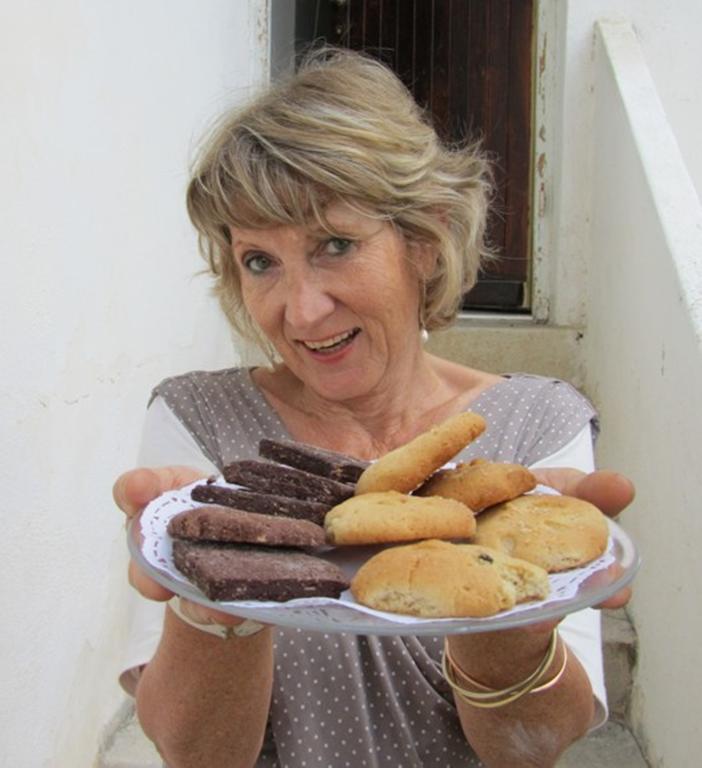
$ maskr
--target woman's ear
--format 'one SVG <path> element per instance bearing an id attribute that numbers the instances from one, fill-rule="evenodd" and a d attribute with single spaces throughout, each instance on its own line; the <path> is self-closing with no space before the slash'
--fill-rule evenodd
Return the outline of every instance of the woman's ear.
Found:
<path id="1" fill-rule="evenodd" d="M 426 281 L 431 278 L 435 271 L 438 258 L 436 247 L 432 244 L 427 242 L 413 242 L 410 246 L 412 250 L 413 261 L 416 266 L 418 275 L 422 281 Z"/>

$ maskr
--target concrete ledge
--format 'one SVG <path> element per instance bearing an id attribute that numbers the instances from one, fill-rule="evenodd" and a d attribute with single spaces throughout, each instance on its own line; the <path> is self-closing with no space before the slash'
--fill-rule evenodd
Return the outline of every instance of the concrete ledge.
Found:
<path id="1" fill-rule="evenodd" d="M 610 720 L 625 724 L 630 722 L 631 703 L 634 669 L 636 662 L 637 639 L 635 631 L 624 609 L 614 611 L 603 611 L 602 629 L 604 650 L 604 671 L 607 688 Z"/>
<path id="2" fill-rule="evenodd" d="M 622 724 L 610 722 L 571 747 L 561 758 L 557 764 L 557 768 L 648 768 L 648 764 L 631 732 Z"/>
<path id="3" fill-rule="evenodd" d="M 122 721 L 108 740 L 96 763 L 95 768 L 163 768 L 163 762 L 151 741 L 147 739 L 137 721 L 133 705 L 131 701 L 125 707 Z"/>
<path id="4" fill-rule="evenodd" d="M 582 334 L 577 328 L 542 325 L 527 319 L 502 320 L 498 323 L 476 317 L 460 319 L 455 327 L 430 334 L 426 349 L 439 356 L 475 368 L 495 373 L 524 372 L 564 379 L 577 387 L 581 386 L 584 379 L 580 363 L 582 356 L 580 345 Z"/>
<path id="5" fill-rule="evenodd" d="M 648 764 L 645 760 L 634 738 L 628 729 L 621 724 L 610 722 L 569 749 L 558 762 L 557 768 L 648 768 Z M 101 757 L 95 768 L 162 768 L 163 764 L 154 747 L 144 736 L 132 715 L 115 736 L 109 749 Z"/>

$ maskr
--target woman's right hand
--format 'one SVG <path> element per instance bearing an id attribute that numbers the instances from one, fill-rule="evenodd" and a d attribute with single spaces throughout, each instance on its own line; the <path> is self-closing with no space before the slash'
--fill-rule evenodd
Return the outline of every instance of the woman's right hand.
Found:
<path id="1" fill-rule="evenodd" d="M 176 466 L 158 468 L 141 468 L 128 471 L 119 476 L 113 487 L 113 497 L 118 507 L 126 514 L 128 521 L 140 514 L 149 502 L 168 491 L 178 489 L 205 476 L 202 472 L 188 467 Z M 165 601 L 171 598 L 174 593 L 168 590 L 149 577 L 138 567 L 134 561 L 130 559 L 129 568 L 129 583 L 146 598 L 159 601 Z"/>
<path id="2" fill-rule="evenodd" d="M 113 496 L 117 505 L 125 514 L 129 520 L 138 516 L 151 501 L 167 491 L 176 490 L 206 476 L 202 471 L 183 466 L 170 466 L 157 468 L 139 468 L 128 471 L 119 476 L 113 487 Z M 134 561 L 130 559 L 129 568 L 129 583 L 146 598 L 158 601 L 167 601 L 175 594 L 161 585 L 146 574 Z M 197 623 L 206 624 L 215 623 L 232 626 L 240 624 L 245 620 L 234 616 L 207 608 L 191 601 L 181 598 L 180 609 L 189 618 Z"/>

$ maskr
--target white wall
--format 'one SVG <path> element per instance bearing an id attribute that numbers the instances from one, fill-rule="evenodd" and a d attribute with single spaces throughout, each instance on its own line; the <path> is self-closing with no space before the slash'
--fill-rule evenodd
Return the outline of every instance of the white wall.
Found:
<path id="1" fill-rule="evenodd" d="M 165 375 L 197 367 L 225 366 L 235 360 L 229 335 L 208 292 L 207 279 L 192 277 L 201 265 L 184 207 L 184 190 L 192 145 L 208 120 L 266 71 L 266 0 L 154 0 L 150 2 L 97 0 L 3 1 L 0 48 L 0 158 L 3 278 L 0 402 L 3 511 L 0 661 L 2 668 L 0 698 L 1 765 L 19 768 L 91 765 L 103 726 L 122 698 L 115 681 L 124 623 L 126 553 L 121 515 L 113 506 L 110 491 L 113 478 L 134 461 L 141 417 L 151 386 Z"/>
<path id="2" fill-rule="evenodd" d="M 598 149 L 593 170 L 592 255 L 587 292 L 589 303 L 585 349 L 586 385 L 600 407 L 604 427 L 599 461 L 627 473 L 638 486 L 637 502 L 622 518 L 643 553 L 643 567 L 637 579 L 631 608 L 639 638 L 639 663 L 636 678 L 635 725 L 647 744 L 652 764 L 677 768 L 697 767 L 702 744 L 698 714 L 702 705 L 702 670 L 698 662 L 702 616 L 699 597 L 702 563 L 697 550 L 702 537 L 702 477 L 699 464 L 699 436 L 702 432 L 702 208 L 644 58 L 645 53 L 628 24 L 605 25 L 597 52 L 596 103 L 593 139 Z"/>
<path id="3" fill-rule="evenodd" d="M 551 73 L 546 72 L 548 93 L 544 125 L 549 183 L 545 215 L 547 228 L 544 279 L 549 297 L 550 321 L 558 325 L 579 326 L 584 323 L 586 307 L 585 285 L 590 251 L 591 189 L 591 169 L 597 147 L 592 138 L 595 93 L 594 82 L 594 25 L 600 19 L 626 19 L 633 25 L 674 135 L 699 197 L 702 190 L 702 155 L 698 148 L 702 127 L 702 81 L 699 76 L 702 59 L 701 50 L 693 32 L 702 25 L 702 6 L 698 0 L 540 0 L 546 19 L 544 60 Z"/>

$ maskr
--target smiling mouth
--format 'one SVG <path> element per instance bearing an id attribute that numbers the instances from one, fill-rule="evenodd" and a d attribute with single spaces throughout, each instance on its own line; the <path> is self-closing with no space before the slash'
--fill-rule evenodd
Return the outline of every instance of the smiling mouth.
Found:
<path id="1" fill-rule="evenodd" d="M 301 341 L 300 343 L 307 349 L 318 354 L 331 354 L 336 352 L 351 343 L 356 336 L 360 333 L 360 328 L 355 328 L 346 332 L 329 338 L 322 341 Z"/>

